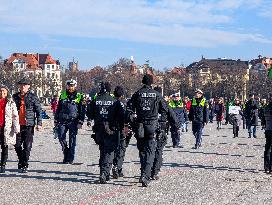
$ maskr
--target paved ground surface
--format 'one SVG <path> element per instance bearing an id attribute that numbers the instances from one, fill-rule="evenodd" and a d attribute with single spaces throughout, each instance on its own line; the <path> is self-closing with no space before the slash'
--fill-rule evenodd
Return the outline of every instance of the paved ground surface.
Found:
<path id="1" fill-rule="evenodd" d="M 232 139 L 231 125 L 224 126 L 222 130 L 218 131 L 215 124 L 210 124 L 205 127 L 203 146 L 198 150 L 193 150 L 194 139 L 190 131 L 181 137 L 185 148 L 172 148 L 170 138 L 164 152 L 164 164 L 160 176 L 160 180 L 152 182 L 148 188 L 142 188 L 138 182 L 139 174 L 139 162 L 135 139 L 128 147 L 124 168 L 125 177 L 117 180 L 111 180 L 108 184 L 102 185 L 97 183 L 99 171 L 97 163 L 99 154 L 98 148 L 90 137 L 91 131 L 86 127 L 79 131 L 78 139 L 76 165 L 65 165 L 61 163 L 62 155 L 59 143 L 53 137 L 50 127 L 44 129 L 43 133 L 36 133 L 31 156 L 30 169 L 28 174 L 18 173 L 15 151 L 11 149 L 6 173 L 0 176 L 0 204 L 63 204 L 142 204 L 272 204 L 272 177 L 263 173 L 263 154 L 265 141 L 263 131 L 258 129 L 258 139 L 248 139 L 246 131 L 242 130 L 239 138 Z"/>

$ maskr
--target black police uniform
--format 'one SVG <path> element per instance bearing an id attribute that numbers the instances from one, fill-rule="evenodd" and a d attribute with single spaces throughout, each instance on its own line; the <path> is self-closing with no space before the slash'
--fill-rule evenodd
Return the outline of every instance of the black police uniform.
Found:
<path id="1" fill-rule="evenodd" d="M 125 107 L 126 102 L 121 100 L 117 99 L 114 103 L 110 113 L 110 128 L 115 131 L 114 132 L 114 137 L 116 137 L 118 142 L 117 148 L 114 152 L 113 167 L 112 171 L 113 175 L 113 178 L 123 177 L 123 175 L 122 168 L 126 150 L 126 133 L 124 133 L 125 124 L 126 110 L 126 105 Z"/>
<path id="2" fill-rule="evenodd" d="M 209 117 L 208 105 L 204 97 L 200 97 L 202 98 L 193 98 L 191 107 L 190 108 L 189 116 L 188 116 L 190 121 L 192 121 L 192 130 L 194 135 L 196 139 L 195 147 L 196 149 L 200 147 L 201 146 L 203 130 L 205 123 L 208 123 L 208 115 Z"/>
<path id="3" fill-rule="evenodd" d="M 169 125 L 174 129 L 178 129 L 179 128 L 179 124 L 178 120 L 174 111 L 169 107 L 167 111 L 168 112 L 163 112 L 160 114 L 159 115 L 158 126 L 156 134 L 156 140 L 157 144 L 156 148 L 154 161 L 151 173 L 151 178 L 155 180 L 159 179 L 158 178 L 158 174 L 162 165 L 163 159 L 162 157 L 163 153 L 163 149 L 164 147 L 167 143 L 167 125 L 169 121 Z"/>
<path id="4" fill-rule="evenodd" d="M 116 149 L 118 140 L 116 136 L 114 136 L 114 130 L 111 130 L 109 124 L 109 119 L 110 111 L 112 108 L 115 100 L 113 98 L 108 92 L 104 92 L 97 95 L 95 99 L 90 103 L 90 108 L 88 108 L 87 113 L 88 120 L 94 120 L 94 125 L 93 130 L 95 133 L 95 139 L 99 146 L 100 154 L 99 164 L 100 168 L 100 182 L 105 183 L 109 178 L 111 168 L 114 156 L 114 152 Z"/>
<path id="5" fill-rule="evenodd" d="M 72 93 L 67 92 L 69 91 L 65 91 L 61 94 L 55 115 L 56 132 L 57 132 L 59 141 L 61 145 L 64 156 L 63 163 L 68 163 L 72 164 L 74 160 L 75 156 L 76 138 L 78 131 L 78 125 L 80 124 L 82 125 L 84 121 L 86 111 L 86 107 L 83 102 L 83 98 L 81 94 L 76 91 Z M 69 130 L 69 146 L 66 140 L 66 134 Z"/>
<path id="6" fill-rule="evenodd" d="M 131 99 L 132 105 L 132 109 L 136 111 L 137 119 L 137 129 L 135 135 L 137 139 L 137 146 L 139 150 L 140 161 L 141 165 L 141 181 L 143 186 L 147 186 L 149 182 L 151 175 L 151 169 L 153 165 L 155 154 L 156 144 L 156 140 L 154 136 L 157 128 L 158 118 L 158 112 L 167 112 L 168 107 L 164 102 L 163 104 L 163 99 L 160 93 L 152 89 L 151 86 L 145 85 L 135 93 L 134 93 Z"/>

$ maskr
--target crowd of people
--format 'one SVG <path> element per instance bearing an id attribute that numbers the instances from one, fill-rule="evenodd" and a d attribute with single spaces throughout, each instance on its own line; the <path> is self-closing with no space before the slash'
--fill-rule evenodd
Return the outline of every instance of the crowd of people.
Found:
<path id="1" fill-rule="evenodd" d="M 140 182 L 143 187 L 147 187 L 151 180 L 158 180 L 162 162 L 163 149 L 167 142 L 167 137 L 170 131 L 173 148 L 183 148 L 182 139 L 182 132 L 188 132 L 188 125 L 190 121 L 195 141 L 194 149 L 201 148 L 203 130 L 206 124 L 216 122 L 218 130 L 222 129 L 222 125 L 230 123 L 233 127 L 233 137 L 238 138 L 240 127 L 243 123 L 243 129 L 247 129 L 249 138 L 257 138 L 257 127 L 259 119 L 265 132 L 266 142 L 264 156 L 264 168 L 267 173 L 272 173 L 272 139 L 272 96 L 268 101 L 259 99 L 250 93 L 248 101 L 243 101 L 237 98 L 229 99 L 218 97 L 206 100 L 201 89 L 196 89 L 192 100 L 185 96 L 182 99 L 179 93 L 163 97 L 161 87 L 152 88 L 153 80 L 151 75 L 145 74 L 142 80 L 143 86 L 129 98 L 125 99 L 125 91 L 122 86 L 115 87 L 112 93 L 110 82 L 100 82 L 98 91 L 95 95 L 87 98 L 77 90 L 77 82 L 71 79 L 66 82 L 66 89 L 62 91 L 60 96 L 54 96 L 51 102 L 51 106 L 54 116 L 54 132 L 60 143 L 62 150 L 64 164 L 73 164 L 76 156 L 76 145 L 78 130 L 82 128 L 84 121 L 91 127 L 93 132 L 92 137 L 99 148 L 100 154 L 99 161 L 100 173 L 99 182 L 103 184 L 110 180 L 111 172 L 113 178 L 124 177 L 123 165 L 126 149 L 132 136 L 136 137 L 140 163 Z M 42 126 L 43 112 L 39 99 L 30 89 L 31 82 L 25 78 L 18 82 L 20 91 L 11 97 L 7 86 L 1 84 L 0 101 L 0 140 L 2 152 L 1 157 L 0 172 L 4 174 L 8 155 L 8 146 L 14 146 L 18 157 L 18 169 L 25 174 L 28 170 L 28 163 L 32 146 L 34 130 L 41 130 Z"/>

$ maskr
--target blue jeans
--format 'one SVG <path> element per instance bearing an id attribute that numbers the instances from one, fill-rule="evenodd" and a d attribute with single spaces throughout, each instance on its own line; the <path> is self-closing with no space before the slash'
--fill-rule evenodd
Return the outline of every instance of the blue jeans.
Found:
<path id="1" fill-rule="evenodd" d="M 256 137 L 256 132 L 257 126 L 255 125 L 248 125 L 248 130 L 249 136 L 250 138 L 253 132 L 253 137 Z"/>
<path id="2" fill-rule="evenodd" d="M 69 162 L 73 162 L 75 156 L 76 138 L 78 130 L 77 126 L 78 124 L 77 122 L 73 121 L 73 122 L 66 124 L 60 124 L 58 128 L 58 135 L 59 141 L 62 147 L 62 150 L 64 154 L 64 161 Z M 66 135 L 69 130 L 69 147 L 66 139 Z"/>
<path id="3" fill-rule="evenodd" d="M 177 131 L 177 129 L 172 129 L 171 127 L 170 132 L 171 130 L 171 135 L 173 146 L 177 146 L 180 144 L 181 136 L 180 138 L 181 134 L 181 129 L 180 127 Z"/>

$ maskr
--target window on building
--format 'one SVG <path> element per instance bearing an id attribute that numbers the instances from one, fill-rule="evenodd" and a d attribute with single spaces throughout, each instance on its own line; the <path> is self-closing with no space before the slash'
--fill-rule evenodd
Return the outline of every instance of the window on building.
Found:
<path id="1" fill-rule="evenodd" d="M 23 68 L 23 64 L 21 64 L 21 68 Z"/>
<path id="2" fill-rule="evenodd" d="M 50 65 L 47 65 L 47 68 L 50 69 Z"/>
<path id="3" fill-rule="evenodd" d="M 52 78 L 55 78 L 55 73 L 52 73 Z"/>
<path id="4" fill-rule="evenodd" d="M 54 65 L 52 65 L 52 69 L 54 69 Z"/>
<path id="5" fill-rule="evenodd" d="M 47 78 L 50 78 L 50 73 L 47 73 Z"/>
<path id="6" fill-rule="evenodd" d="M 15 68 L 18 68 L 19 67 L 18 64 L 15 64 Z"/>

